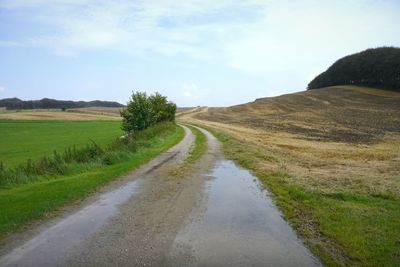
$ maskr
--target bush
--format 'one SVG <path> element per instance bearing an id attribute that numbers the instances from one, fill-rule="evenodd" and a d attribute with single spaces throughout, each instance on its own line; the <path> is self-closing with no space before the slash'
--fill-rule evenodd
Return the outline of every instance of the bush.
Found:
<path id="1" fill-rule="evenodd" d="M 173 103 L 168 101 L 166 97 L 158 93 L 149 96 L 144 92 L 133 92 L 131 99 L 126 108 L 122 110 L 120 114 L 123 118 L 122 129 L 127 132 L 130 133 L 143 130 L 157 123 L 167 121 L 175 121 L 176 105 Z"/>

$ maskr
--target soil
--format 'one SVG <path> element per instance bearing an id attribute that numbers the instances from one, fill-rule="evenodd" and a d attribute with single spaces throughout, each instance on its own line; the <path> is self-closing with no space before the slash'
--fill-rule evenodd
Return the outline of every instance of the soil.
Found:
<path id="1" fill-rule="evenodd" d="M 222 122 L 227 124 L 242 125 L 258 129 L 266 129 L 270 131 L 291 133 L 299 136 L 304 139 L 320 141 L 329 141 L 351 143 L 363 143 L 367 144 L 379 142 L 387 133 L 400 133 L 400 93 L 390 92 L 378 89 L 362 88 L 351 86 L 338 86 L 275 97 L 258 99 L 253 102 L 227 108 L 210 108 L 208 112 L 198 113 L 196 118 L 209 121 Z"/>

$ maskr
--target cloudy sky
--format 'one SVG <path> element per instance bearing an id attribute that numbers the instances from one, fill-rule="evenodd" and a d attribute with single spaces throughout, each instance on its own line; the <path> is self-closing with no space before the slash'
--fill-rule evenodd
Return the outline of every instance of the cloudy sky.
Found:
<path id="1" fill-rule="evenodd" d="M 385 46 L 400 46 L 400 1 L 376 0 L 331 1 L 311 0 L 297 1 L 281 0 L 277 1 L 177 0 L 147 0 L 143 1 L 125 0 L 0 0 L 0 98 L 17 97 L 24 99 L 39 99 L 44 97 L 79 100 L 115 100 L 125 104 L 133 90 L 152 92 L 157 91 L 166 95 L 180 106 L 225 106 L 251 101 L 259 97 L 272 96 L 304 90 L 310 80 L 340 57 L 372 47 Z"/>

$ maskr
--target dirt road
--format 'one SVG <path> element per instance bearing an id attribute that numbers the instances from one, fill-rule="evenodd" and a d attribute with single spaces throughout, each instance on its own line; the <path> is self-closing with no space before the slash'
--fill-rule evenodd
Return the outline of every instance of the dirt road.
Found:
<path id="1" fill-rule="evenodd" d="M 237 167 L 234 163 L 225 159 L 221 153 L 218 141 L 209 133 L 203 130 L 208 139 L 208 152 L 185 174 L 176 174 L 173 170 L 183 162 L 194 140 L 192 133 L 184 126 L 186 134 L 182 142 L 133 173 L 113 183 L 97 194 L 59 218 L 21 235 L 10 238 L 9 244 L 0 251 L 0 266 L 319 266 L 319 263 L 304 246 L 284 220 L 268 196 L 268 192 L 261 190 L 256 178 L 247 171 Z"/>

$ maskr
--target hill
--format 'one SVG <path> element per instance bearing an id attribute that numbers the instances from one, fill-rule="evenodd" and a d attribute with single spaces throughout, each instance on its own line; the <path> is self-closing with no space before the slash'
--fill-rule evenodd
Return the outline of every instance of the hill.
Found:
<path id="1" fill-rule="evenodd" d="M 316 90 L 311 90 L 303 92 L 275 97 L 258 99 L 253 102 L 226 108 L 212 108 L 206 113 L 197 114 L 197 118 L 240 125 L 244 125 L 248 127 L 266 129 L 270 131 L 291 133 L 300 136 L 305 139 L 331 141 L 350 143 L 369 143 L 377 141 L 388 133 L 400 133 L 400 93 L 377 89 L 353 86 L 335 86 Z"/>
<path id="2" fill-rule="evenodd" d="M 399 248 L 398 244 L 400 209 L 400 92 L 354 86 L 335 86 L 320 89 L 261 99 L 245 104 L 224 108 L 208 108 L 182 114 L 178 120 L 210 128 L 222 144 L 226 156 L 254 172 L 264 186 L 268 187 L 286 217 L 314 252 L 328 266 L 395 266 L 398 262 Z"/>
<path id="3" fill-rule="evenodd" d="M 393 90 L 400 91 L 400 48 L 390 47 L 380 47 L 382 48 L 370 49 L 351 55 L 342 58 L 337 61 L 324 72 L 319 75 L 308 84 L 308 89 L 314 89 L 331 86 L 340 85 L 354 85 L 375 87 Z"/>
<path id="4" fill-rule="evenodd" d="M 0 107 L 4 107 L 7 109 L 60 109 L 75 108 L 98 107 L 123 107 L 125 106 L 117 102 L 103 101 L 98 100 L 86 102 L 87 101 L 76 101 L 58 100 L 46 98 L 39 100 L 32 100 L 24 101 L 18 98 L 7 98 L 0 100 Z"/>

